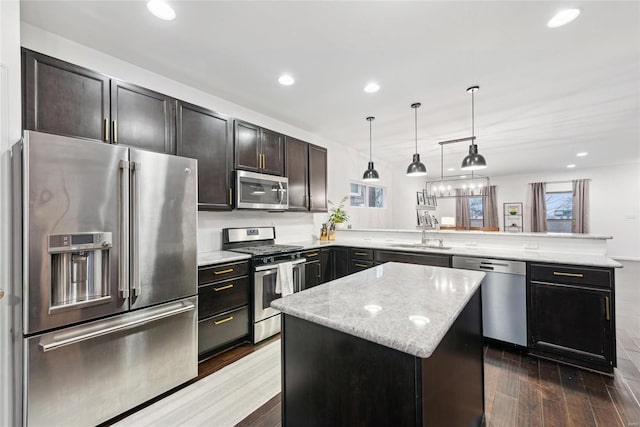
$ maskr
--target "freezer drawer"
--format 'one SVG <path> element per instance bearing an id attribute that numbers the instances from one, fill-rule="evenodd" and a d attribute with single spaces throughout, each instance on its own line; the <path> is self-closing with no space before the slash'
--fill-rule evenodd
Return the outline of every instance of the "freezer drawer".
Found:
<path id="1" fill-rule="evenodd" d="M 105 421 L 195 377 L 197 373 L 197 296 L 178 301 L 24 339 L 25 362 L 29 368 L 25 369 L 23 417 L 23 425 L 69 426 L 95 425 Z"/>

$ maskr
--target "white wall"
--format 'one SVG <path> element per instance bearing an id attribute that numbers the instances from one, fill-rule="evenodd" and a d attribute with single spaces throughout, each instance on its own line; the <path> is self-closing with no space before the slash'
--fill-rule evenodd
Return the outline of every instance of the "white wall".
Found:
<path id="1" fill-rule="evenodd" d="M 359 180 L 367 166 L 366 154 L 321 138 L 316 135 L 178 82 L 43 30 L 23 22 L 21 26 L 22 45 L 28 48 L 165 94 L 192 103 L 254 123 L 264 127 L 328 148 L 328 198 L 336 203 L 349 192 L 348 181 Z M 199 212 L 199 251 L 219 250 L 220 229 L 235 226 L 276 225 L 279 241 L 306 240 L 319 233 L 320 224 L 327 221 L 328 214 L 269 213 L 258 211 L 234 211 L 233 213 L 223 212 Z M 349 209 L 353 227 L 388 227 L 391 223 L 391 208 L 384 209 Z M 391 178 L 384 163 L 374 158 L 377 168 L 383 179 L 378 183 L 381 186 L 391 189 Z M 364 127 L 363 138 L 367 136 Z"/>
<path id="2" fill-rule="evenodd" d="M 526 205 L 528 183 L 535 182 L 562 181 L 585 178 L 590 178 L 590 198 L 591 228 L 590 233 L 608 235 L 614 238 L 608 242 L 608 255 L 615 258 L 640 260 L 640 164 L 635 163 L 610 167 L 596 168 L 549 173 L 491 177 L 491 185 L 497 185 L 496 191 L 500 226 L 504 230 L 504 224 L 502 212 L 503 203 L 520 202 Z M 403 229 L 415 227 L 416 222 L 414 209 L 415 201 L 415 192 L 422 188 L 423 182 L 418 185 L 409 184 L 399 176 L 405 173 L 399 164 L 394 173 L 394 186 L 392 190 L 395 194 L 393 209 L 393 228 Z M 455 215 L 455 199 L 439 199 L 436 214 L 438 218 Z M 571 183 L 549 185 L 548 190 L 571 190 Z M 525 231 L 528 220 L 525 208 Z"/>
<path id="3" fill-rule="evenodd" d="M 7 426 L 13 425 L 13 416 L 14 394 L 12 390 L 12 370 L 11 311 L 14 300 L 11 290 L 11 197 L 10 174 L 10 146 L 20 138 L 21 129 L 20 54 L 20 6 L 18 1 L 2 0 L 0 4 L 0 289 L 4 290 L 5 296 L 0 302 L 0 425 Z"/>

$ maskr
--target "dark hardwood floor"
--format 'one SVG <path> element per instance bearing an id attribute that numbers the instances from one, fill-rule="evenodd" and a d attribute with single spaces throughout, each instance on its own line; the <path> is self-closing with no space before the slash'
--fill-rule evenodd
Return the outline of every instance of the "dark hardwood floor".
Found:
<path id="1" fill-rule="evenodd" d="M 624 262 L 624 268 L 616 271 L 616 306 L 618 366 L 613 377 L 603 375 L 533 357 L 491 343 L 485 346 L 485 384 L 486 426 L 496 427 L 529 426 L 573 426 L 577 427 L 600 426 L 640 426 L 640 262 Z M 243 427 L 280 427 L 281 399 L 278 394 L 237 425 Z"/>

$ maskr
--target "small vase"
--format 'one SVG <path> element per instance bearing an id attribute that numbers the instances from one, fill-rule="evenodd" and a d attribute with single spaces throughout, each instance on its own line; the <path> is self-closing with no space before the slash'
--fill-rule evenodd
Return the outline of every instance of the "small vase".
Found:
<path id="1" fill-rule="evenodd" d="M 343 223 L 335 223 L 335 229 L 338 230 L 345 230 L 347 229 L 347 225 L 344 221 Z"/>

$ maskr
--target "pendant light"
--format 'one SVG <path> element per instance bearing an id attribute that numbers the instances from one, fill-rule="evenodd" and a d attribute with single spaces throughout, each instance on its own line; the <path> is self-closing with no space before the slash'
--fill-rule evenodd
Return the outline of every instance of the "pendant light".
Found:
<path id="1" fill-rule="evenodd" d="M 374 163 L 372 160 L 372 121 L 375 120 L 375 117 L 371 116 L 365 119 L 369 122 L 370 134 L 370 157 L 367 170 L 363 173 L 363 181 L 374 182 L 379 180 L 379 176 L 378 172 L 374 168 Z"/>
<path id="2" fill-rule="evenodd" d="M 479 90 L 479 86 L 472 86 L 467 89 L 467 93 L 471 93 L 472 101 L 472 142 L 469 148 L 469 154 L 463 159 L 461 167 L 462 170 L 476 170 L 483 169 L 487 167 L 485 158 L 478 153 L 478 149 L 475 143 L 474 115 L 474 93 Z"/>
<path id="3" fill-rule="evenodd" d="M 427 170 L 424 164 L 420 160 L 420 156 L 417 149 L 417 110 L 421 105 L 421 103 L 415 103 L 411 105 L 415 112 L 415 152 L 413 155 L 412 163 L 407 167 L 406 175 L 413 177 L 420 176 L 424 176 L 427 174 Z"/>

